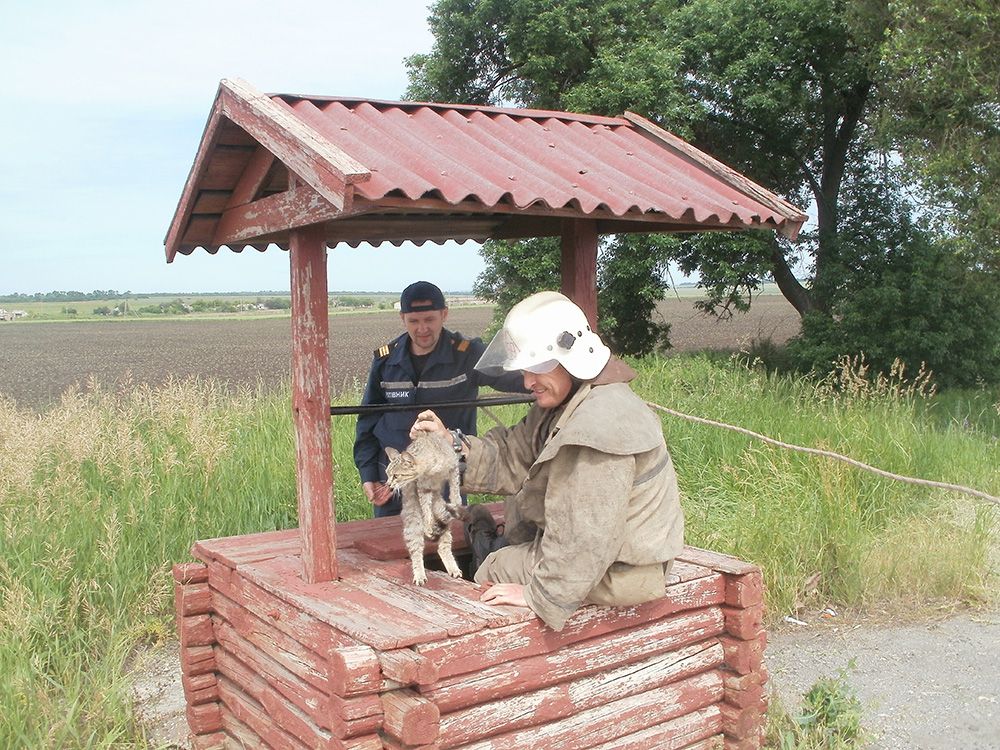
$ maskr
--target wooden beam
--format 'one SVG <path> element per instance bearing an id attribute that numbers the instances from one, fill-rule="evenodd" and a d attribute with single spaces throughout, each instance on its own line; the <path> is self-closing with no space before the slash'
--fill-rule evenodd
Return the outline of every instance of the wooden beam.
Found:
<path id="1" fill-rule="evenodd" d="M 562 226 L 561 261 L 561 291 L 584 311 L 593 330 L 597 330 L 596 264 L 598 242 L 597 225 L 595 221 L 578 219 L 565 219 Z"/>
<path id="2" fill-rule="evenodd" d="M 243 242 L 309 225 L 322 223 L 340 215 L 340 211 L 309 186 L 303 184 L 286 191 L 243 205 L 239 205 L 225 210 L 215 227 L 210 245 L 220 246 Z"/>
<path id="3" fill-rule="evenodd" d="M 219 99 L 222 113 L 245 130 L 270 152 L 338 209 L 349 210 L 353 195 L 353 183 L 370 179 L 371 173 L 362 165 L 339 149 L 327 139 L 295 117 L 286 103 L 279 104 L 242 80 L 226 80 L 220 82 Z"/>
<path id="4" fill-rule="evenodd" d="M 259 192 L 275 159 L 274 155 L 266 149 L 258 145 L 256 149 L 234 189 L 225 208 L 228 209 L 246 204 L 251 203 Z"/>
<path id="5" fill-rule="evenodd" d="M 296 475 L 303 578 L 308 584 L 337 579 L 336 536 L 334 521 L 332 460 L 329 411 L 329 379 L 328 340 L 329 330 L 326 258 L 327 254 L 322 224 L 292 230 L 290 242 L 292 324 L 292 403 L 296 442 Z"/>

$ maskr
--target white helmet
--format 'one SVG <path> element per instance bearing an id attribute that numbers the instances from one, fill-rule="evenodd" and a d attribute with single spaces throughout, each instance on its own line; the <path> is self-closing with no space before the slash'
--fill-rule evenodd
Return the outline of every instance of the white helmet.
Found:
<path id="1" fill-rule="evenodd" d="M 510 310 L 501 329 L 493 339 L 476 365 L 476 369 L 492 376 L 506 371 L 526 370 L 538 373 L 548 372 L 560 364 L 573 376 L 581 380 L 588 380 L 597 376 L 608 362 L 611 354 L 598 335 L 591 330 L 585 314 L 579 307 L 561 293 L 548 291 L 537 293 L 521 301 Z"/>

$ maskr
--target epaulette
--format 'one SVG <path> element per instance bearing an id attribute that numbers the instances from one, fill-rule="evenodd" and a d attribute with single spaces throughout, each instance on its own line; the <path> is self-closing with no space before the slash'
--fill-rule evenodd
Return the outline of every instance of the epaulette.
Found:
<path id="1" fill-rule="evenodd" d="M 454 333 L 452 339 L 453 345 L 458 352 L 465 352 L 468 348 L 470 344 L 469 339 L 462 337 L 460 333 Z"/>
<path id="2" fill-rule="evenodd" d="M 396 345 L 397 341 L 393 341 L 388 343 L 381 346 L 374 351 L 374 358 L 383 358 L 389 355 L 389 354 Z"/>

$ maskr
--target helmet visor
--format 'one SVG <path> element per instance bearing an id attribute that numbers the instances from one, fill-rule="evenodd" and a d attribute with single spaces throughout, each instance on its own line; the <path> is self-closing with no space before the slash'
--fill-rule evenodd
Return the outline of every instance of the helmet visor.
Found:
<path id="1" fill-rule="evenodd" d="M 495 376 L 508 372 L 519 370 L 526 370 L 538 373 L 544 373 L 553 370 L 559 362 L 553 356 L 553 352 L 545 347 L 530 346 L 526 349 L 519 345 L 505 325 L 494 337 L 476 364 L 475 369 L 488 375 Z"/>

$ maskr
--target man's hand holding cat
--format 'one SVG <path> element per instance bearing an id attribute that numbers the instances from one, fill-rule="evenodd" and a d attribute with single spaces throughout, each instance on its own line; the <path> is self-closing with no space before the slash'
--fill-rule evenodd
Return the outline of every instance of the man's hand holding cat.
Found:
<path id="1" fill-rule="evenodd" d="M 430 410 L 426 410 L 419 413 L 416 420 L 409 433 L 410 438 L 413 439 L 421 432 L 440 432 L 450 437 L 448 429 L 434 412 Z"/>

